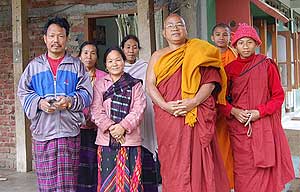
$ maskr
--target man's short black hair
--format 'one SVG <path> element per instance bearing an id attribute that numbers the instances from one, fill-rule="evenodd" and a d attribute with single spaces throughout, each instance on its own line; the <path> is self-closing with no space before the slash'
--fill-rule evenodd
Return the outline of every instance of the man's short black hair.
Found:
<path id="1" fill-rule="evenodd" d="M 44 25 L 43 34 L 46 35 L 47 33 L 47 31 L 50 25 L 53 24 L 59 25 L 60 27 L 64 28 L 66 32 L 66 36 L 70 35 L 69 34 L 70 25 L 69 24 L 67 20 L 67 19 L 60 17 L 56 16 L 55 18 L 49 19 L 47 23 Z"/>
<path id="2" fill-rule="evenodd" d="M 227 24 L 223 23 L 219 23 L 215 25 L 212 30 L 212 36 L 214 33 L 215 29 L 219 27 L 223 28 L 227 28 L 229 31 L 230 33 L 231 31 L 231 29 Z"/>

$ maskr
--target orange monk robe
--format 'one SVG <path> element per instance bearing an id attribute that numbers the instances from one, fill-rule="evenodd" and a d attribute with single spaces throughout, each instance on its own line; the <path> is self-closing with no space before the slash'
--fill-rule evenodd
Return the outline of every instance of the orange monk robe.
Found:
<path id="1" fill-rule="evenodd" d="M 218 115 L 216 127 L 217 136 L 219 147 L 224 164 L 227 174 L 231 190 L 232 189 L 234 188 L 233 164 L 232 148 L 231 150 L 231 148 L 229 135 L 225 117 L 220 115 Z M 221 53 L 222 66 L 224 67 L 231 62 L 236 59 L 237 56 L 235 51 L 230 47 L 225 51 L 226 52 Z"/>
<path id="2" fill-rule="evenodd" d="M 229 47 L 228 48 L 225 52 L 221 53 L 221 58 L 223 67 L 224 67 L 231 62 L 237 58 L 237 54 L 233 48 Z"/>
<path id="3" fill-rule="evenodd" d="M 221 90 L 217 97 L 218 103 L 221 104 L 225 104 L 226 102 L 225 96 L 227 87 L 227 78 L 224 69 L 220 64 L 219 59 L 220 55 L 219 52 L 212 47 L 208 43 L 201 40 L 195 38 L 188 40 L 186 44 L 182 46 L 175 51 L 173 51 L 161 57 L 157 63 L 163 63 L 159 65 L 157 64 L 154 67 L 154 71 L 156 75 L 157 81 L 156 83 L 157 85 L 163 80 L 170 77 L 172 75 L 181 67 L 183 72 L 182 77 L 182 87 L 181 89 L 182 99 L 193 98 L 198 91 L 200 85 L 201 75 L 198 67 L 214 67 L 218 68 L 222 81 L 220 82 Z M 186 114 L 185 119 L 185 123 L 192 127 L 193 127 L 197 120 L 197 109 L 195 108 Z M 201 54 L 194 54 L 202 50 Z"/>

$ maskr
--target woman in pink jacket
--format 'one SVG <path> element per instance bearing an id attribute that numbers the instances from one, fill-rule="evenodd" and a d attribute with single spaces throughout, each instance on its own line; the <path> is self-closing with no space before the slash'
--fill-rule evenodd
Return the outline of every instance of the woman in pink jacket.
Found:
<path id="1" fill-rule="evenodd" d="M 94 90 L 94 99 L 91 107 L 92 117 L 98 128 L 96 143 L 98 146 L 98 191 L 142 191 L 141 176 L 141 146 L 142 142 L 140 130 L 140 126 L 146 105 L 146 100 L 142 85 L 141 80 L 134 78 L 124 71 L 126 57 L 119 47 L 112 47 L 107 50 L 104 55 L 104 63 L 109 74 L 95 83 Z"/>

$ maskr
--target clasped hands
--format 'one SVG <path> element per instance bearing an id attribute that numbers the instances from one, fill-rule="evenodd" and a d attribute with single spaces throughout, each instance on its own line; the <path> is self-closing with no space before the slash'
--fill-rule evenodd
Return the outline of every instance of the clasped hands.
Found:
<path id="1" fill-rule="evenodd" d="M 233 107 L 231 111 L 231 113 L 238 121 L 246 126 L 252 121 L 255 121 L 259 119 L 260 118 L 260 114 L 258 110 L 246 110 L 240 109 Z"/>
<path id="2" fill-rule="evenodd" d="M 44 98 L 46 99 L 41 99 L 39 103 L 39 109 L 40 109 L 47 113 L 52 113 L 56 111 L 57 110 L 64 110 L 68 108 L 68 105 L 69 107 L 71 103 L 71 99 L 69 97 L 63 96 L 58 96 L 54 99 L 50 99 Z"/>
<path id="3" fill-rule="evenodd" d="M 166 102 L 166 106 L 164 107 L 167 112 L 176 117 L 180 116 L 184 116 L 190 111 L 197 106 L 197 103 L 193 100 L 195 99 L 181 99 L 183 100 L 172 101 Z"/>
<path id="4" fill-rule="evenodd" d="M 126 143 L 125 142 L 125 135 L 124 137 L 125 129 L 119 124 L 115 124 L 109 127 L 109 131 L 112 137 L 116 139 L 116 141 L 122 144 Z"/>

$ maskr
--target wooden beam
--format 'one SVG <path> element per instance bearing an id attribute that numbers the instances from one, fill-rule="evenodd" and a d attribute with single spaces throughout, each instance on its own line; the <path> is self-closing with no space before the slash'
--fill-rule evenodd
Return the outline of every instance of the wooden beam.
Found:
<path id="1" fill-rule="evenodd" d="M 279 34 L 285 37 L 286 41 L 286 64 L 287 66 L 286 65 L 287 71 L 287 91 L 291 91 L 292 89 L 291 72 L 291 35 L 289 31 L 281 31 L 283 32 L 279 32 Z"/>
<path id="2" fill-rule="evenodd" d="M 28 33 L 27 18 L 28 18 L 27 11 L 27 0 L 12 0 L 12 20 L 13 58 L 14 80 L 15 104 L 15 115 L 16 137 L 16 165 L 17 171 L 22 172 L 26 172 L 32 170 L 32 150 L 30 132 L 28 128 L 28 119 L 27 121 L 21 105 L 18 99 L 16 94 L 19 81 L 24 68 L 27 65 L 29 57 L 28 37 Z"/>
<path id="3" fill-rule="evenodd" d="M 135 2 L 135 0 L 73 0 L 72 2 L 64 0 L 57 0 L 53 1 L 45 0 L 40 0 L 38 1 L 31 1 L 30 3 L 30 7 L 33 8 L 47 7 L 65 5 L 74 5 L 78 4 L 89 5 L 93 5 L 105 3 L 126 3 Z"/>
<path id="4" fill-rule="evenodd" d="M 297 32 L 298 36 L 297 34 L 298 38 L 298 54 L 297 67 L 297 71 L 295 68 L 296 73 L 298 74 L 298 78 L 296 84 L 297 82 L 297 88 L 300 88 L 300 32 Z"/>
<path id="5" fill-rule="evenodd" d="M 155 34 L 154 13 L 154 0 L 137 0 L 138 20 L 138 24 L 139 28 L 138 31 L 138 35 L 140 42 L 140 43 L 143 48 L 144 49 L 141 49 L 138 56 L 146 61 L 149 61 L 150 58 L 152 53 L 156 50 L 155 38 Z"/>
<path id="6" fill-rule="evenodd" d="M 116 16 L 122 14 L 132 14 L 137 13 L 137 10 L 134 8 L 130 9 L 122 9 L 114 10 L 102 11 L 98 11 L 91 13 L 89 13 L 85 14 L 86 17 L 90 19 L 90 18 L 94 18 L 109 17 Z"/>
<path id="7" fill-rule="evenodd" d="M 292 90 L 292 81 L 291 77 L 292 79 L 291 72 L 291 36 L 290 32 L 286 32 L 286 51 L 287 67 L 287 78 L 288 76 L 287 83 L 287 90 L 290 91 Z"/>
<path id="8" fill-rule="evenodd" d="M 293 88 L 295 89 L 299 88 L 299 66 L 300 68 L 299 63 L 299 36 L 297 32 L 296 32 L 294 33 L 293 34 L 293 48 L 294 52 L 293 50 L 294 68 L 294 83 Z"/>
<path id="9" fill-rule="evenodd" d="M 259 35 L 262 42 L 261 46 L 260 47 L 260 53 L 266 55 L 267 55 L 267 21 L 263 19 L 258 19 L 254 21 L 254 24 L 257 28 L 258 26 L 259 31 Z"/>
<path id="10" fill-rule="evenodd" d="M 277 63 L 278 66 L 277 60 L 278 62 L 278 48 L 277 50 L 278 45 L 277 38 L 278 40 L 277 26 L 276 22 L 275 24 L 268 25 L 268 32 L 272 33 L 271 34 L 272 42 L 271 41 L 272 49 L 272 56 L 273 60 Z"/>

